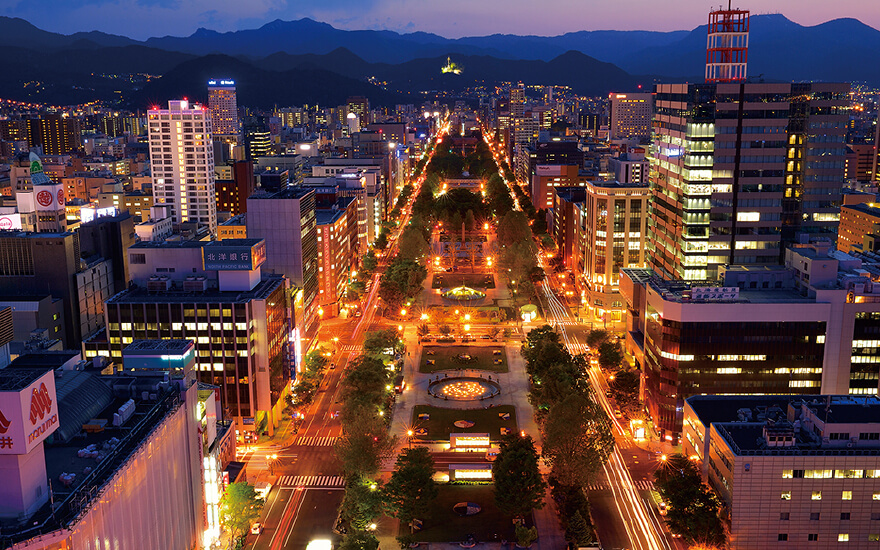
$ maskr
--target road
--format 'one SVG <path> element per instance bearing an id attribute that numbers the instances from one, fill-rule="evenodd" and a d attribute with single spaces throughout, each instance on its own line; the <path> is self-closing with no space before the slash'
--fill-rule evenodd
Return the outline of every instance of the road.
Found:
<path id="1" fill-rule="evenodd" d="M 340 383 L 345 367 L 361 351 L 366 333 L 374 323 L 377 311 L 379 280 L 381 273 L 373 274 L 368 294 L 361 309 L 364 315 L 349 320 L 326 323 L 316 341 L 332 350 L 331 362 L 335 367 L 328 369 L 314 400 L 305 413 L 305 420 L 296 431 L 291 423 L 279 439 L 282 443 L 272 446 L 259 446 L 245 458 L 249 461 L 268 461 L 267 457 L 276 456 L 271 471 L 277 479 L 266 500 L 261 521 L 264 530 L 258 535 L 248 535 L 245 547 L 254 550 L 304 549 L 312 539 L 339 539 L 333 530 L 343 496 L 344 482 L 343 473 L 335 455 L 334 444 L 342 434 L 341 423 L 336 414 L 341 408 Z M 400 228 L 404 227 L 410 215 L 412 204 L 418 194 L 423 177 L 414 182 L 414 191 L 402 214 Z M 398 245 L 399 231 L 395 231 L 389 241 L 387 257 L 391 257 Z"/>
<path id="2" fill-rule="evenodd" d="M 650 487 L 651 475 L 657 464 L 658 460 L 654 453 L 637 447 L 631 438 L 626 426 L 614 415 L 615 407 L 604 395 L 608 385 L 601 371 L 596 365 L 588 369 L 589 378 L 598 402 L 612 421 L 616 446 L 603 470 L 603 481 L 590 488 L 590 503 L 596 530 L 604 548 L 611 549 L 654 550 L 671 550 L 678 547 L 666 529 L 659 515 Z M 576 322 L 565 305 L 557 297 L 549 282 L 545 279 L 538 285 L 545 308 L 546 319 L 549 324 L 556 326 L 571 353 L 582 353 L 586 350 L 585 338 L 587 330 Z"/>

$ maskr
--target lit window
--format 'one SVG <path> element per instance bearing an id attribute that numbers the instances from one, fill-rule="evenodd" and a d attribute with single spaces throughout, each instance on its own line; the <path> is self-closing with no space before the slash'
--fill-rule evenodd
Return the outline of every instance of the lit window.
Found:
<path id="1" fill-rule="evenodd" d="M 849 540 L 849 534 L 845 533 L 842 533 L 838 535 L 838 542 L 848 542 Z"/>
<path id="2" fill-rule="evenodd" d="M 781 499 L 784 500 L 791 500 L 791 491 L 786 491 L 781 493 Z"/>
<path id="3" fill-rule="evenodd" d="M 842 500 L 843 500 L 847 501 L 852 500 L 852 491 L 842 491 Z"/>
<path id="4" fill-rule="evenodd" d="M 822 492 L 820 491 L 813 491 L 811 496 L 811 500 L 821 500 L 822 498 Z"/>
<path id="5" fill-rule="evenodd" d="M 793 470 L 783 470 L 782 477 L 784 479 L 789 479 L 793 478 Z"/>

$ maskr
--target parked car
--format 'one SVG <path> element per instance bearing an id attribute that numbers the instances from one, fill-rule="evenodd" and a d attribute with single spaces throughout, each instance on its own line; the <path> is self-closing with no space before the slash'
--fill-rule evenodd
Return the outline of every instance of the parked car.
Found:
<path id="1" fill-rule="evenodd" d="M 622 413 L 619 409 L 615 409 L 614 412 L 614 416 L 617 418 L 622 418 Z"/>
<path id="2" fill-rule="evenodd" d="M 250 533 L 256 535 L 258 535 L 262 533 L 263 527 L 261 523 L 262 522 L 256 522 L 251 526 Z"/>
<path id="3" fill-rule="evenodd" d="M 658 507 L 660 515 L 663 516 L 667 515 L 667 511 L 668 512 L 666 503 L 662 501 L 658 503 Z"/>

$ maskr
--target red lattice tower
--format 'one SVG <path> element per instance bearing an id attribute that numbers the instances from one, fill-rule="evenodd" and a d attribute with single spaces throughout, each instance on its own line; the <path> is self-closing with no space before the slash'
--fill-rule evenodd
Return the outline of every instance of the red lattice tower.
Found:
<path id="1" fill-rule="evenodd" d="M 706 67 L 706 82 L 736 82 L 745 80 L 748 54 L 749 10 L 730 9 L 730 3 L 727 10 L 720 9 L 709 13 Z"/>

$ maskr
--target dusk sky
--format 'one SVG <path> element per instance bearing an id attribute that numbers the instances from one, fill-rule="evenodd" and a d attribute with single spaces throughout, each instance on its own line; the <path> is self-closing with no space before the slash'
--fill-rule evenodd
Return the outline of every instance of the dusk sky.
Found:
<path id="1" fill-rule="evenodd" d="M 98 30 L 139 39 L 164 35 L 187 36 L 200 27 L 221 31 L 254 28 L 277 18 L 288 20 L 310 17 L 345 29 L 386 29 L 400 32 L 427 31 L 451 38 L 498 33 L 552 35 L 581 30 L 613 29 L 618 30 L 688 30 L 705 23 L 709 9 L 719 3 L 704 0 L 555 0 L 393 0 L 180 0 L 0 0 L 0 15 L 21 17 L 44 29 L 64 33 Z M 813 25 L 832 19 L 844 17 L 856 18 L 873 27 L 880 28 L 880 0 L 753 0 L 749 2 L 734 2 L 734 6 L 751 9 L 753 14 L 781 13 L 801 25 Z"/>

